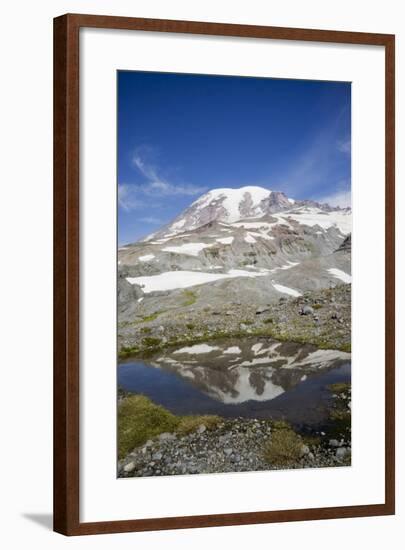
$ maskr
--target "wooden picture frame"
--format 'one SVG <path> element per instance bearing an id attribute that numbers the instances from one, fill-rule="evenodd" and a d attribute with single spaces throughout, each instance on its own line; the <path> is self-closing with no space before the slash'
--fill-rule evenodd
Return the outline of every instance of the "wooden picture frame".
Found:
<path id="1" fill-rule="evenodd" d="M 243 25 L 74 14 L 68 14 L 54 19 L 54 314 L 54 530 L 65 535 L 77 535 L 264 523 L 384 515 L 395 514 L 394 402 L 394 302 L 395 298 L 394 273 L 395 266 L 394 247 L 394 166 L 395 144 L 394 113 L 394 54 L 395 42 L 394 35 L 321 30 Z M 79 325 L 79 234 L 79 31 L 82 27 L 208 35 L 316 42 L 383 46 L 385 50 L 385 162 L 385 188 L 386 198 L 385 243 L 386 247 L 385 270 L 386 281 L 385 294 L 386 331 L 385 336 L 385 502 L 381 504 L 223 514 L 80 523 L 79 472 L 79 355 L 80 340 Z"/>

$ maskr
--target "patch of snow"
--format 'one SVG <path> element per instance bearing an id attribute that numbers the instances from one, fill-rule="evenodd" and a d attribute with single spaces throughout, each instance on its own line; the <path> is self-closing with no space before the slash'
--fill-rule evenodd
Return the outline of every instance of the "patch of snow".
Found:
<path id="1" fill-rule="evenodd" d="M 146 262 L 151 260 L 156 257 L 155 256 L 154 254 L 150 254 L 142 256 L 141 256 L 137 259 L 142 262 Z"/>
<path id="2" fill-rule="evenodd" d="M 267 234 L 268 233 L 260 232 L 251 232 L 253 231 L 249 232 L 250 235 L 255 237 L 260 238 L 267 240 L 274 240 L 274 237 Z"/>
<path id="3" fill-rule="evenodd" d="M 298 297 L 302 295 L 301 293 L 296 290 L 279 284 L 273 283 L 272 283 L 274 288 L 279 292 L 296 297 Z"/>
<path id="4" fill-rule="evenodd" d="M 211 346 L 207 344 L 203 343 L 204 344 L 197 344 L 190 347 L 185 347 L 180 349 L 173 352 L 175 354 L 187 353 L 188 354 L 200 354 L 211 353 L 212 351 L 219 350 L 220 348 L 216 346 Z"/>
<path id="5" fill-rule="evenodd" d="M 282 266 L 278 269 L 282 270 L 286 270 L 296 266 L 299 265 L 299 262 L 295 262 L 287 261 L 287 265 Z"/>
<path id="6" fill-rule="evenodd" d="M 171 225 L 171 230 L 176 230 L 180 229 L 185 225 L 186 221 L 186 219 L 182 218 L 184 219 L 181 219 Z"/>
<path id="7" fill-rule="evenodd" d="M 163 291 L 189 287 L 212 282 L 224 279 L 242 277 L 256 277 L 265 275 L 268 273 L 255 273 L 242 270 L 232 269 L 227 273 L 211 273 L 191 271 L 174 271 L 164 272 L 158 275 L 134 277 L 127 277 L 126 279 L 129 283 L 141 286 L 144 292 L 148 293 L 156 291 Z"/>
<path id="8" fill-rule="evenodd" d="M 231 244 L 233 242 L 234 238 L 233 236 L 231 237 L 220 238 L 216 239 L 216 241 L 222 244 L 226 244 L 224 245 Z"/>
<path id="9" fill-rule="evenodd" d="M 332 268 L 328 269 L 329 274 L 330 273 L 336 278 L 341 280 L 346 283 L 351 283 L 351 275 L 348 274 L 343 271 L 336 268 Z"/>
<path id="10" fill-rule="evenodd" d="M 255 355 L 259 354 L 258 353 L 261 349 L 263 345 L 263 343 L 257 343 L 253 345 L 252 348 L 251 348 Z"/>
<path id="11" fill-rule="evenodd" d="M 193 256 L 198 256 L 202 249 L 208 248 L 213 246 L 213 244 L 199 243 L 187 243 L 177 246 L 171 246 L 163 248 L 162 251 L 170 252 L 175 253 Z"/>
<path id="12" fill-rule="evenodd" d="M 221 201 L 221 206 L 225 209 L 227 221 L 232 222 L 241 219 L 241 213 L 239 207 L 244 200 L 247 193 L 250 194 L 252 201 L 252 208 L 254 213 L 254 217 L 256 217 L 264 214 L 260 206 L 262 200 L 266 199 L 271 195 L 271 191 L 257 186 L 246 186 L 237 189 L 229 188 L 224 188 L 214 189 L 210 191 L 205 195 L 199 199 L 192 205 L 202 209 L 214 201 Z"/>
<path id="13" fill-rule="evenodd" d="M 307 379 L 307 375 L 303 375 L 300 380 L 303 381 L 305 381 Z"/>
<path id="14" fill-rule="evenodd" d="M 230 347 L 223 351 L 224 354 L 239 354 L 241 353 L 241 349 L 237 346 L 232 346 L 234 347 Z"/>
<path id="15" fill-rule="evenodd" d="M 140 302 L 145 298 L 141 297 L 136 301 Z"/>
<path id="16" fill-rule="evenodd" d="M 250 243 L 256 243 L 256 239 L 249 234 L 247 234 L 244 238 L 245 242 Z"/>
<path id="17" fill-rule="evenodd" d="M 349 234 L 352 229 L 351 211 L 336 211 L 326 212 L 318 208 L 310 207 L 302 207 L 294 210 L 288 211 L 281 214 L 277 215 L 278 218 L 291 219 L 296 221 L 303 225 L 312 226 L 318 225 L 322 228 L 325 229 L 335 226 L 345 235 Z"/>

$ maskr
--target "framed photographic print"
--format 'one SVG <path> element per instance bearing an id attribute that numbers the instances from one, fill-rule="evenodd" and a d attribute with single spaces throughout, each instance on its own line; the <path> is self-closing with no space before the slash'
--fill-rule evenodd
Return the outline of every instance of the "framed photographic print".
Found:
<path id="1" fill-rule="evenodd" d="M 74 535 L 394 514 L 394 39 L 392 35 L 84 15 L 64 15 L 54 20 L 54 529 L 60 533 Z"/>

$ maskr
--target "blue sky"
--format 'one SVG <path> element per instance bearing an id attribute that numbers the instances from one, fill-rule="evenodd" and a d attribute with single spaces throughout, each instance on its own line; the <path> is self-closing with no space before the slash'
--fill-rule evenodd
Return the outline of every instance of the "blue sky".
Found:
<path id="1" fill-rule="evenodd" d="M 199 196 L 212 188 L 257 185 L 276 191 L 283 191 L 291 198 L 324 200 L 334 205 L 347 206 L 350 202 L 351 174 L 351 83 L 176 74 L 129 71 L 118 71 L 118 239 L 120 244 L 134 241 L 154 231 L 171 220 Z"/>

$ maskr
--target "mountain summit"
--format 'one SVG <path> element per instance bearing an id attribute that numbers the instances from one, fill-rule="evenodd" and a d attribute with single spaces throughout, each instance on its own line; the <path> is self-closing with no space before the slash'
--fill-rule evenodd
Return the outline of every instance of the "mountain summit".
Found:
<path id="1" fill-rule="evenodd" d="M 224 188 L 212 189 L 195 201 L 169 224 L 157 232 L 147 237 L 144 241 L 174 235 L 196 229 L 212 222 L 233 223 L 241 220 L 262 218 L 268 215 L 302 207 L 314 207 L 322 211 L 329 212 L 342 209 L 332 208 L 328 205 L 309 200 L 299 201 L 289 198 L 282 192 L 274 191 L 258 186 L 245 186 L 240 188 Z"/>

